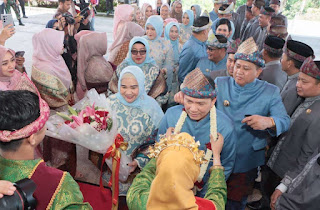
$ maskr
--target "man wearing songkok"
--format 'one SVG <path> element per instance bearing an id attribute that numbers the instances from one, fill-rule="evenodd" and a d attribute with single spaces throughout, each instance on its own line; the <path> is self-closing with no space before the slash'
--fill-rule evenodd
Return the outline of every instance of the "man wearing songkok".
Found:
<path id="1" fill-rule="evenodd" d="M 192 27 L 192 35 L 190 39 L 185 43 L 179 57 L 179 64 L 178 79 L 180 83 L 182 83 L 187 74 L 194 70 L 197 64 L 201 58 L 205 58 L 207 57 L 206 46 L 206 42 L 208 38 L 208 34 L 210 29 L 211 24 L 210 23 L 209 17 L 203 16 L 199 16 L 201 17 L 196 18 Z"/>
<path id="2" fill-rule="evenodd" d="M 250 8 L 252 7 L 253 0 L 247 0 L 246 3 L 238 7 L 236 13 L 240 14 L 239 15 L 238 19 L 239 19 L 240 27 L 241 25 L 245 20 L 246 13 L 247 7 L 251 7 Z"/>
<path id="3" fill-rule="evenodd" d="M 274 204 L 271 204 L 275 210 L 290 209 L 298 210 L 302 209 L 315 210 L 319 209 L 320 203 L 320 190 L 319 192 L 320 186 L 319 178 L 320 170 L 320 154 L 318 154 L 309 161 L 301 171 L 301 169 L 297 171 L 297 175 L 288 186 L 287 192 L 282 194 L 278 198 Z"/>
<path id="4" fill-rule="evenodd" d="M 280 4 L 281 4 L 280 0 L 270 0 L 269 5 L 269 6 L 275 10 L 275 14 L 274 15 L 278 17 L 282 17 L 285 21 L 285 26 L 288 27 L 288 24 L 287 17 L 282 14 L 282 12 L 280 12 Z"/>
<path id="5" fill-rule="evenodd" d="M 208 183 L 208 190 L 204 198 L 195 197 L 193 192 L 194 184 L 201 173 L 200 164 L 206 163 L 204 156 L 204 151 L 198 149 L 199 145 L 188 133 L 172 134 L 169 132 L 166 136 L 161 138 L 159 142 L 155 144 L 154 148 L 150 148 L 150 155 L 153 159 L 144 167 L 141 173 L 137 175 L 132 184 L 127 195 L 127 202 L 129 209 L 138 210 L 176 209 L 209 210 L 224 209 L 226 198 L 226 187 L 224 174 L 220 159 L 220 154 L 223 144 L 223 139 L 220 135 L 218 141 L 212 141 L 211 146 L 214 158 Z"/>
<path id="6" fill-rule="evenodd" d="M 36 147 L 39 145 L 45 136 L 46 128 L 45 124 L 49 117 L 50 111 L 49 107 L 46 102 L 39 97 L 41 95 L 25 90 L 17 90 L 13 91 L 0 91 L 0 172 L 0 180 L 6 180 L 11 182 L 15 182 L 25 178 L 31 179 L 37 186 L 33 195 L 37 202 L 36 209 L 93 209 L 88 203 L 83 203 L 83 196 L 79 189 L 78 185 L 73 179 L 69 173 L 53 168 L 47 167 L 42 159 L 34 159 Z"/>
<path id="7" fill-rule="evenodd" d="M 207 44 L 207 52 L 208 56 L 207 58 L 203 58 L 198 62 L 197 67 L 201 70 L 204 75 L 209 76 L 211 71 L 225 70 L 226 68 L 227 58 L 228 56 L 226 52 L 228 45 L 228 40 L 225 36 L 221 35 L 214 35 L 212 31 L 212 29 L 209 33 Z"/>
<path id="8" fill-rule="evenodd" d="M 274 11 L 271 7 L 262 7 L 260 11 L 259 18 L 258 17 L 259 22 L 259 26 L 256 30 L 253 36 L 253 37 L 255 41 L 258 46 L 260 52 L 263 48 L 265 39 L 267 35 L 267 29 L 270 24 L 271 16 L 273 15 Z"/>
<path id="9" fill-rule="evenodd" d="M 218 12 L 219 8 L 223 5 L 221 4 L 225 4 L 229 2 L 226 0 L 213 0 L 214 7 L 212 11 L 209 13 L 210 19 L 213 23 L 218 17 Z"/>
<path id="10" fill-rule="evenodd" d="M 264 61 L 253 39 L 254 38 L 250 38 L 240 45 L 235 56 L 236 61 L 234 70 L 233 77 L 220 77 L 216 78 L 215 82 L 217 86 L 217 109 L 225 113 L 233 120 L 236 134 L 236 160 L 233 172 L 230 176 L 227 183 L 228 187 L 228 201 L 225 209 L 244 209 L 247 197 L 253 186 L 257 173 L 257 167 L 263 165 L 265 160 L 265 148 L 267 144 L 266 139 L 269 135 L 278 136 L 289 129 L 290 119 L 286 112 L 280 96 L 279 88 L 267 82 L 256 79 L 261 72 L 264 65 Z"/>
<path id="11" fill-rule="evenodd" d="M 259 28 L 259 16 L 261 8 L 263 8 L 265 5 L 265 1 L 263 0 L 254 0 L 253 3 L 253 5 L 251 9 L 252 13 L 254 17 L 252 23 L 253 24 L 248 24 L 246 28 L 243 33 L 243 35 L 241 39 L 241 41 L 244 41 L 248 39 L 248 38 L 253 36 L 258 28 Z"/>
<path id="12" fill-rule="evenodd" d="M 228 56 L 227 61 L 227 65 L 226 63 L 227 68 L 226 70 L 212 71 L 210 74 L 210 78 L 211 76 L 212 80 L 215 80 L 215 78 L 223 76 L 229 76 L 233 77 L 233 74 L 235 62 L 234 56 L 236 52 L 238 47 L 240 44 L 240 39 L 238 39 L 234 41 L 228 46 L 227 52 Z"/>
<path id="13" fill-rule="evenodd" d="M 303 100 L 297 92 L 296 84 L 299 76 L 300 68 L 307 57 L 314 56 L 314 52 L 312 48 L 308 45 L 304 43 L 298 41 L 292 40 L 288 40 L 285 46 L 283 55 L 281 61 L 282 69 L 287 75 L 287 80 L 281 92 L 282 100 L 289 116 L 291 116 L 296 108 L 298 107 Z"/>
<path id="14" fill-rule="evenodd" d="M 233 132 L 234 128 L 230 119 L 220 111 L 215 109 L 216 95 L 213 82 L 211 79 L 204 76 L 200 69 L 197 68 L 187 75 L 181 87 L 182 92 L 185 94 L 184 99 L 184 106 L 182 105 L 175 106 L 167 110 L 159 126 L 158 134 L 165 134 L 168 128 L 175 128 L 175 132 L 186 132 L 193 136 L 200 141 L 199 149 L 206 151 L 207 156 L 210 156 L 211 152 L 209 145 L 211 130 L 217 126 L 218 132 L 224 139 L 224 144 L 221 155 L 221 161 L 222 165 L 225 169 L 226 180 L 231 173 L 234 165 L 235 157 L 235 143 L 236 139 Z M 209 169 L 213 163 L 211 161 L 208 165 L 202 164 L 201 169 L 202 173 L 199 177 L 196 184 L 198 191 L 197 195 L 203 198 L 207 191 L 209 175 Z"/>
<path id="15" fill-rule="evenodd" d="M 283 47 L 285 43 L 286 42 L 282 39 L 275 36 L 270 36 L 270 35 L 266 37 L 263 48 L 262 54 L 263 58 L 265 61 L 265 67 L 264 67 L 262 72 L 259 77 L 259 79 L 266 81 L 279 87 L 280 91 L 281 91 L 283 87 L 287 80 L 287 74 L 283 71 L 282 70 L 281 62 L 280 60 L 282 56 L 283 52 Z"/>
<path id="16" fill-rule="evenodd" d="M 320 61 L 313 61 L 313 57 L 309 56 L 304 62 L 300 69 L 300 72 L 296 86 L 298 95 L 306 99 L 296 109 L 291 117 L 291 126 L 288 132 L 280 138 L 267 164 L 271 168 L 274 173 L 274 177 L 282 178 L 281 183 L 276 189 L 271 197 L 271 204 L 274 205 L 278 197 L 283 193 L 287 191 L 288 186 L 300 171 L 296 168 L 303 168 L 307 163 L 318 151 L 320 142 L 319 138 L 320 134 L 319 123 L 320 125 Z M 268 179 L 269 186 L 279 183 L 273 183 L 271 182 L 277 179 Z"/>
<path id="17" fill-rule="evenodd" d="M 247 26 L 252 24 L 254 21 L 255 20 L 253 15 L 252 12 L 252 7 L 247 6 L 246 8 L 245 17 L 245 18 L 241 24 L 240 33 L 240 40 L 243 40 L 244 32 Z"/>

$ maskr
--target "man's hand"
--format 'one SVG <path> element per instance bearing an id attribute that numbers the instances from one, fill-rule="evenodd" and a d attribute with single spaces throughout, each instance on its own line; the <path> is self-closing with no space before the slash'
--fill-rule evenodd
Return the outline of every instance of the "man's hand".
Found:
<path id="1" fill-rule="evenodd" d="M 4 45 L 5 41 L 15 34 L 15 29 L 12 24 L 8 24 L 10 25 L 5 26 L 1 32 L 0 37 L 0 44 Z"/>
<path id="2" fill-rule="evenodd" d="M 220 156 L 220 154 L 222 150 L 224 142 L 224 139 L 222 135 L 220 134 L 218 134 L 218 140 L 216 141 L 214 141 L 213 137 L 210 133 L 211 150 L 212 148 L 213 156 L 213 165 L 221 165 Z"/>
<path id="3" fill-rule="evenodd" d="M 133 160 L 132 162 L 127 165 L 132 168 L 130 170 L 129 172 L 131 173 L 134 172 L 136 168 L 138 165 L 137 160 Z"/>
<path id="4" fill-rule="evenodd" d="M 174 99 L 175 102 L 179 104 L 184 105 L 184 93 L 181 91 L 179 91 L 179 92 L 175 94 Z"/>
<path id="5" fill-rule="evenodd" d="M 253 116 L 245 117 L 242 121 L 242 123 L 245 123 L 253 129 L 256 130 L 264 130 L 268 128 L 272 128 L 273 126 L 273 122 L 271 118 L 270 117 L 266 117 L 258 115 L 251 115 Z"/>
<path id="6" fill-rule="evenodd" d="M 271 199 L 270 206 L 272 210 L 276 209 L 275 208 L 275 204 L 278 199 L 282 194 L 282 192 L 280 190 L 276 189 L 273 193 L 271 197 Z"/>
<path id="7" fill-rule="evenodd" d="M 13 184 L 14 183 L 8 182 L 10 181 L 0 180 L 0 198 L 1 198 L 5 195 L 13 195 L 15 190 L 16 190 L 16 189 Z"/>

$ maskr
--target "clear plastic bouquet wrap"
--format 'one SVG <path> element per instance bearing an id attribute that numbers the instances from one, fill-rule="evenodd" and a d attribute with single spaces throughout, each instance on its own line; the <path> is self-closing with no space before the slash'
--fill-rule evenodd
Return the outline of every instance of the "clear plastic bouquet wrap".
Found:
<path id="1" fill-rule="evenodd" d="M 82 100 L 77 103 L 72 107 L 68 107 L 67 112 L 58 112 L 50 117 L 47 123 L 47 131 L 45 135 L 82 146 L 93 151 L 103 154 L 109 153 L 113 157 L 116 153 L 121 154 L 119 174 L 119 181 L 126 181 L 130 173 L 130 167 L 127 165 L 133 161 L 122 151 L 123 147 L 117 148 L 115 140 L 119 135 L 117 131 L 117 123 L 116 114 L 111 109 L 107 102 L 106 96 L 103 94 L 98 94 L 95 89 L 91 89 Z M 112 170 L 112 166 L 113 158 L 107 158 L 106 162 L 109 168 Z"/>

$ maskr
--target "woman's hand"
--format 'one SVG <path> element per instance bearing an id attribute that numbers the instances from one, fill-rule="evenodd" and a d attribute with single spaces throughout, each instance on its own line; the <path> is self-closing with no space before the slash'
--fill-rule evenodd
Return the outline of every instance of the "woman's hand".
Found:
<path id="1" fill-rule="evenodd" d="M 9 182 L 10 181 L 0 180 L 0 198 L 1 198 L 5 195 L 13 195 L 15 190 L 16 190 L 16 187 L 14 187 L 13 183 Z"/>
<path id="2" fill-rule="evenodd" d="M 210 137 L 211 147 L 213 154 L 213 165 L 221 165 L 220 154 L 222 150 L 224 142 L 224 139 L 222 135 L 218 133 L 218 140 L 215 141 L 213 138 L 213 137 L 210 133 Z"/>
<path id="3" fill-rule="evenodd" d="M 4 46 L 6 40 L 8 39 L 15 34 L 15 29 L 12 24 L 8 24 L 10 25 L 5 26 L 1 32 L 0 37 L 0 44 Z"/>

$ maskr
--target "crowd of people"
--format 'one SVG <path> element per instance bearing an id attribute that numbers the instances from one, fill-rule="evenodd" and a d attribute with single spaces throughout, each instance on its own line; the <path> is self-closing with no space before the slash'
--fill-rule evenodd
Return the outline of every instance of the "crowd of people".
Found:
<path id="1" fill-rule="evenodd" d="M 155 0 L 155 6 L 146 2 L 141 5 L 119 4 L 114 10 L 113 43 L 108 49 L 107 34 L 93 31 L 92 16 L 77 15 L 73 0 L 59 0 L 59 6 L 56 13 L 43 30 L 35 34 L 32 39 L 33 49 L 31 77 L 26 74 L 23 55 L 5 47 L 5 40 L 14 35 L 14 28 L 5 26 L 0 35 L 0 197 L 13 194 L 16 189 L 12 183 L 24 178 L 30 178 L 40 187 L 33 193 L 38 202 L 37 209 L 91 209 L 90 203 L 84 201 L 78 185 L 74 180 L 78 176 L 77 167 L 76 145 L 46 135 L 46 120 L 56 112 L 66 110 L 85 97 L 91 88 L 107 97 L 107 103 L 116 114 L 118 132 L 128 145 L 124 153 L 131 158 L 127 166 L 130 170 L 130 175 L 126 181 L 119 181 L 119 196 L 125 196 L 128 209 L 246 209 L 318 209 L 320 198 L 318 187 L 318 175 L 320 171 L 319 144 L 317 139 L 320 114 L 320 61 L 316 61 L 312 47 L 302 42 L 292 39 L 287 30 L 288 24 L 287 18 L 280 12 L 280 0 L 249 0 L 235 11 L 235 0 L 213 0 L 213 11 L 208 12 L 195 4 L 183 11 L 183 1 Z M 252 194 L 258 175 L 262 179 L 258 188 L 263 196 L 259 201 L 248 202 L 248 196 Z M 108 182 L 112 180 L 111 168 L 103 171 L 103 179 Z M 89 158 L 100 168 L 93 156 L 102 160 L 102 156 L 91 152 Z"/>

